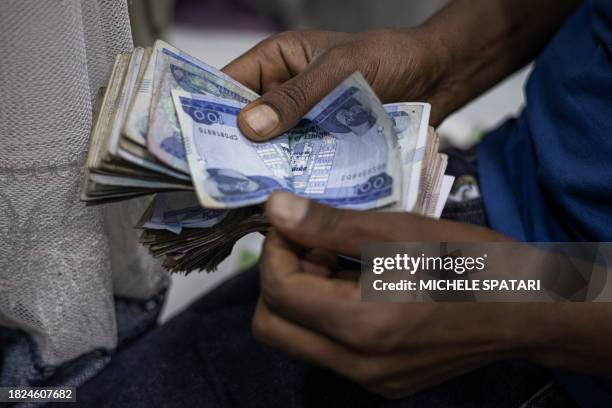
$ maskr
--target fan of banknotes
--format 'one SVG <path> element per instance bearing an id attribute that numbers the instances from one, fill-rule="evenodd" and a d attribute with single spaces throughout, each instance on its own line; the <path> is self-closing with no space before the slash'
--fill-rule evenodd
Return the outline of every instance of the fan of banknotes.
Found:
<path id="1" fill-rule="evenodd" d="M 246 139 L 238 129 L 237 118 L 241 108 L 259 96 L 222 72 L 159 40 L 151 48 L 137 48 L 131 53 L 117 55 L 108 84 L 99 101 L 91 137 L 81 198 L 89 205 L 153 194 L 154 198 L 136 227 L 143 230 L 141 240 L 154 256 L 164 257 L 164 266 L 171 271 L 212 270 L 229 255 L 236 240 L 251 232 L 265 232 L 268 227 L 262 204 L 272 192 L 283 190 L 336 207 L 380 211 L 410 211 L 432 217 L 439 217 L 453 181 L 452 177 L 444 175 L 448 157 L 438 152 L 438 137 L 428 124 L 430 107 L 427 103 L 398 103 L 383 105 L 359 72 L 354 73 L 315 106 L 295 128 L 267 142 L 257 143 Z"/>

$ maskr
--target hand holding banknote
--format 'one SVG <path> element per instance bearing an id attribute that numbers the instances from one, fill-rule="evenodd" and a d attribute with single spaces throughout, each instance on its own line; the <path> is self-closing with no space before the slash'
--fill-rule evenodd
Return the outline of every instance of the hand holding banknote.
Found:
<path id="1" fill-rule="evenodd" d="M 363 212 L 333 208 L 283 192 L 274 194 L 266 204 L 266 212 L 273 228 L 267 236 L 260 264 L 261 293 L 252 325 L 254 336 L 269 345 L 339 373 L 373 392 L 392 398 L 405 396 L 474 368 L 474 361 L 488 361 L 492 358 L 506 358 L 509 349 L 520 345 L 521 336 L 508 339 L 508 321 L 516 317 L 524 303 L 493 303 L 485 305 L 474 302 L 362 302 L 361 287 L 338 262 L 338 255 L 360 257 L 364 242 L 447 241 L 503 241 L 509 238 L 491 230 L 472 225 L 428 218 L 409 213 Z M 517 330 L 528 332 L 533 320 L 523 320 Z M 495 348 L 493 341 L 505 346 Z M 490 316 L 508 316 L 495 319 Z"/>
<path id="2" fill-rule="evenodd" d="M 235 241 L 246 233 L 268 230 L 268 224 L 260 206 L 272 192 L 282 190 L 335 207 L 382 211 L 408 211 L 439 218 L 453 178 L 445 175 L 446 155 L 438 153 L 438 139 L 429 124 L 430 104 L 419 102 L 397 102 L 384 105 L 358 69 L 370 72 L 368 66 L 337 60 L 346 71 L 334 71 L 339 82 L 326 81 L 333 76 L 323 71 L 322 85 L 309 97 L 320 99 L 297 101 L 302 121 L 276 137 L 256 142 L 247 138 L 239 128 L 239 118 L 243 109 L 279 93 L 269 92 L 262 96 L 229 76 L 159 39 L 151 49 L 136 48 L 132 53 L 118 55 L 106 90 L 98 106 L 86 165 L 87 169 L 81 196 L 90 205 L 155 193 L 159 193 L 137 225 L 144 230 L 140 241 L 156 256 L 163 256 L 165 266 L 172 271 L 213 270 L 230 252 Z M 383 78 L 404 83 L 396 70 L 376 74 L 372 79 L 387 100 L 404 95 L 420 95 L 418 88 L 387 87 Z M 382 31 L 362 37 L 340 34 L 336 38 L 326 33 L 304 33 L 307 37 L 334 40 L 337 47 L 341 38 L 365 41 L 373 46 L 393 37 L 400 44 L 400 32 L 390 37 Z M 259 54 L 250 52 L 233 64 L 243 65 Z M 316 61 L 304 68 L 304 73 L 317 67 Z M 273 74 L 279 70 L 269 65 L 266 72 Z M 278 85 L 280 90 L 294 80 Z M 298 73 L 292 68 L 286 74 Z M 284 73 L 275 78 L 282 81 Z"/>
<path id="3" fill-rule="evenodd" d="M 259 93 L 263 96 L 247 105 L 240 116 L 240 127 L 243 133 L 254 140 L 265 140 L 282 133 L 296 125 L 301 118 L 348 76 L 356 71 L 361 72 L 382 102 L 411 101 L 428 100 L 435 108 L 434 126 L 446 114 L 440 84 L 442 58 L 419 31 L 407 29 L 369 31 L 364 33 L 343 33 L 319 31 L 287 32 L 272 36 L 226 66 L 223 71 L 233 78 Z"/>

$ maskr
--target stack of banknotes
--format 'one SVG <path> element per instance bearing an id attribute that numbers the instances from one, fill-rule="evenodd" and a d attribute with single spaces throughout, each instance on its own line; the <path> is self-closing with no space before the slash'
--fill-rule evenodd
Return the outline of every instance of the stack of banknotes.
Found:
<path id="1" fill-rule="evenodd" d="M 383 105 L 359 72 L 354 73 L 315 106 L 295 128 L 267 142 L 257 143 L 246 139 L 238 129 L 237 118 L 242 107 L 260 96 L 227 75 L 158 39 L 152 48 L 137 48 L 130 54 L 120 54 L 116 58 L 109 82 L 98 105 L 90 142 L 81 197 L 88 204 L 97 204 L 151 194 L 155 196 L 136 227 L 143 229 L 141 240 L 155 256 L 165 256 L 164 264 L 171 271 L 213 270 L 230 252 L 235 242 L 245 234 L 268 229 L 262 204 L 272 192 L 283 190 L 336 207 L 364 210 L 409 211 L 432 217 L 439 217 L 453 181 L 445 172 L 447 157 L 438 152 L 438 137 L 428 123 L 430 106 L 425 103 L 398 103 Z"/>

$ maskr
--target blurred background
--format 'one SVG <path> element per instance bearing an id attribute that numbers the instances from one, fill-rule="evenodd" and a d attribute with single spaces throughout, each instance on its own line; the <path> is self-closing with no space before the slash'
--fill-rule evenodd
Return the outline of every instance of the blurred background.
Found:
<path id="1" fill-rule="evenodd" d="M 151 45 L 155 39 L 160 38 L 213 66 L 220 68 L 263 39 L 276 32 L 297 29 L 321 29 L 353 32 L 382 27 L 403 27 L 419 25 L 446 4 L 448 0 L 206 0 L 128 0 L 130 8 L 135 45 Z M 484 132 L 518 111 L 523 103 L 523 86 L 530 67 L 526 67 L 448 118 L 438 129 L 445 143 L 466 149 L 477 142 Z M 239 241 L 230 257 L 222 263 L 217 271 L 212 273 L 194 272 L 188 275 L 173 275 L 168 300 L 159 321 L 165 321 L 183 309 L 196 298 L 239 271 L 252 265 L 257 261 L 263 239 L 259 234 L 252 234 Z"/>

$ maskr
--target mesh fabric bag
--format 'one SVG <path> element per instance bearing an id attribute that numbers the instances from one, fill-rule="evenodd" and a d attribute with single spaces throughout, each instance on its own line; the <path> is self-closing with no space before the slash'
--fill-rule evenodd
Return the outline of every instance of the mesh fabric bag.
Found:
<path id="1" fill-rule="evenodd" d="M 25 332 L 33 342 L 34 357 L 44 366 L 55 366 L 95 349 L 112 349 L 117 343 L 117 328 L 114 304 L 114 294 L 144 300 L 167 286 L 167 277 L 137 242 L 133 226 L 146 204 L 141 200 L 104 207 L 86 208 L 79 200 L 78 190 L 91 127 L 93 102 L 99 88 L 106 85 L 115 53 L 132 51 L 132 41 L 126 0 L 1 0 L 0 6 L 0 325 Z"/>

